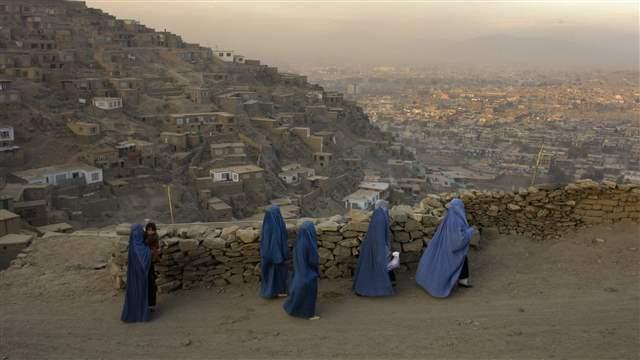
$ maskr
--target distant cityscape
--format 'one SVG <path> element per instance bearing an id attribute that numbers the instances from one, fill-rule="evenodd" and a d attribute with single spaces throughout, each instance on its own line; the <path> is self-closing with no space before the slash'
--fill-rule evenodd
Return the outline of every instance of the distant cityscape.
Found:
<path id="1" fill-rule="evenodd" d="M 501 72 L 480 68 L 463 71 L 452 68 L 432 68 L 420 69 L 389 67 L 352 68 L 325 67 L 306 70 L 310 79 L 330 89 L 344 91 L 347 97 L 361 104 L 373 123 L 381 129 L 392 133 L 396 142 L 406 145 L 415 154 L 416 162 L 407 162 L 414 176 L 426 176 L 430 190 L 446 190 L 470 187 L 508 190 L 532 184 L 559 183 L 585 178 L 635 183 L 640 182 L 640 92 L 638 88 L 638 73 L 630 72 L 591 73 L 543 72 L 515 70 Z"/>

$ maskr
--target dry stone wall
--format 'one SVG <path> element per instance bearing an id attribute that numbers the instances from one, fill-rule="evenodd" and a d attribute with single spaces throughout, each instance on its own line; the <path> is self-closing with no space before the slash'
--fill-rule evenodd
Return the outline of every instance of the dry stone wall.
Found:
<path id="1" fill-rule="evenodd" d="M 611 223 L 625 219 L 640 222 L 640 187 L 635 185 L 618 185 L 607 182 L 582 181 L 561 187 L 536 187 L 511 193 L 474 191 L 429 195 L 417 207 L 397 206 L 391 209 L 393 241 L 393 249 L 401 251 L 401 270 L 414 269 L 424 248 L 435 231 L 446 209 L 445 204 L 456 196 L 464 200 L 470 223 L 486 231 L 495 231 L 505 234 L 516 234 L 535 239 L 557 238 L 570 229 L 590 224 Z M 155 266 L 159 291 L 166 292 L 200 286 L 220 286 L 239 283 L 258 283 L 260 274 L 259 240 L 260 224 L 246 223 L 163 225 L 160 230 L 162 255 Z M 349 218 L 338 216 L 326 219 L 308 219 L 314 221 L 317 229 L 321 276 L 330 279 L 351 277 L 357 260 L 359 247 L 368 227 L 370 213 L 352 213 Z M 118 229 L 111 260 L 111 270 L 117 287 L 125 286 L 129 225 L 123 224 Z M 294 223 L 288 223 L 290 248 L 295 240 L 295 231 L 300 222 L 307 219 L 301 219 Z"/>

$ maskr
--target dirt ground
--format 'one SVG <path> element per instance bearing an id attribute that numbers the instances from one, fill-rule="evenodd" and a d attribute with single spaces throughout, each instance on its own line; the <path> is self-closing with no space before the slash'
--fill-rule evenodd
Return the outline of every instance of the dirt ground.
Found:
<path id="1" fill-rule="evenodd" d="M 640 261 L 640 229 L 638 225 L 620 224 L 582 230 L 557 241 L 535 242 L 514 237 L 503 237 L 485 242 L 481 250 L 470 252 L 470 264 L 474 289 L 459 289 L 448 299 L 436 301 L 416 286 L 412 272 L 399 274 L 400 283 L 397 296 L 381 299 L 358 298 L 350 293 L 350 281 L 320 281 L 318 312 L 322 320 L 310 321 L 288 317 L 281 309 L 283 300 L 266 301 L 258 297 L 256 285 L 183 291 L 159 297 L 159 308 L 153 321 L 145 324 L 126 325 L 118 321 L 124 295 L 112 289 L 108 270 L 93 270 L 96 263 L 105 262 L 110 244 L 105 239 L 76 237 L 39 239 L 27 257 L 30 266 L 0 272 L 0 359 L 95 359 L 314 358 L 371 358 L 524 359 L 638 359 L 640 352 L 640 288 L 638 268 Z"/>

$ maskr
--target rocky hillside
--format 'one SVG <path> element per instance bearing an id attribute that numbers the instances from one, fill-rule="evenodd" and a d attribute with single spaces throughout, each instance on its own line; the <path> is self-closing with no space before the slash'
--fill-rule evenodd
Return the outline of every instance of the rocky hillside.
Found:
<path id="1" fill-rule="evenodd" d="M 5 79 L 11 91 L 19 94 L 18 100 L 1 103 L 0 124 L 15 128 L 15 144 L 21 147 L 22 155 L 18 161 L 7 161 L 0 174 L 9 178 L 12 171 L 80 162 L 102 168 L 107 189 L 102 195 L 117 199 L 118 206 L 107 211 L 110 217 L 126 221 L 146 212 L 148 217 L 169 221 L 167 205 L 150 208 L 131 206 L 140 190 L 131 187 L 116 194 L 111 186 L 119 179 L 132 183 L 141 176 L 147 176 L 145 183 L 172 185 L 178 195 L 174 198 L 178 221 L 208 220 L 209 213 L 196 182 L 196 178 L 207 176 L 211 168 L 252 164 L 265 171 L 265 197 L 255 199 L 246 191 L 227 196 L 227 190 L 208 190 L 231 206 L 235 217 L 249 216 L 272 199 L 284 197 L 297 199 L 313 191 L 311 185 L 290 187 L 279 175 L 286 164 L 297 163 L 330 180 L 345 175 L 351 180 L 324 187 L 322 199 L 331 212 L 341 207 L 341 200 L 361 178 L 364 166 L 384 170 L 390 156 L 390 137 L 375 128 L 357 104 L 344 100 L 342 94 L 325 91 L 322 87 L 308 83 L 305 76 L 280 72 L 275 68 L 230 52 L 221 52 L 186 42 L 178 35 L 149 28 L 135 20 L 119 19 L 75 0 L 22 1 L 10 0 L 0 5 L 0 80 Z M 240 162 L 235 158 L 215 159 L 210 150 L 211 145 L 243 143 L 245 156 Z M 88 211 L 63 208 L 55 216 L 56 220 L 76 221 L 68 214 Z M 300 209 L 305 214 L 321 216 L 324 209 L 310 205 Z M 101 216 L 79 216 L 87 225 L 99 225 Z M 165 194 L 157 191 L 149 203 L 161 203 Z M 135 156 L 122 151 L 126 145 Z M 118 105 L 112 106 L 109 99 L 116 99 Z M 150 150 L 141 151 L 142 143 Z M 127 145 L 137 141 L 138 147 Z"/>

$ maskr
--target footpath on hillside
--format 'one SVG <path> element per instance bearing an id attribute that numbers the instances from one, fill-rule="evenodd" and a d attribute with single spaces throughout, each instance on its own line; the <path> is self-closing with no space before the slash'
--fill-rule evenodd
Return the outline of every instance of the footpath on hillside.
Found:
<path id="1" fill-rule="evenodd" d="M 469 256 L 474 289 L 458 289 L 450 299 L 439 300 L 432 298 L 415 285 L 414 274 L 409 272 L 398 274 L 400 281 L 397 296 L 381 299 L 358 298 L 350 292 L 350 281 L 320 281 L 318 311 L 323 319 L 312 322 L 289 317 L 282 310 L 282 300 L 266 301 L 258 297 L 257 285 L 240 285 L 178 292 L 160 296 L 158 310 L 153 321 L 145 324 L 125 325 L 119 321 L 124 293 L 114 290 L 109 270 L 103 266 L 110 254 L 111 240 L 95 236 L 67 236 L 38 239 L 29 249 L 24 266 L 0 272 L 0 359 L 151 358 L 387 358 L 526 359 L 558 357 L 574 359 L 637 358 L 639 351 L 640 289 L 638 267 L 640 263 L 640 225 L 622 223 L 614 225 L 586 228 L 557 240 L 533 241 L 511 235 L 488 240 L 479 251 L 472 250 Z"/>

